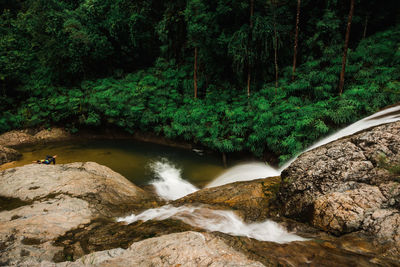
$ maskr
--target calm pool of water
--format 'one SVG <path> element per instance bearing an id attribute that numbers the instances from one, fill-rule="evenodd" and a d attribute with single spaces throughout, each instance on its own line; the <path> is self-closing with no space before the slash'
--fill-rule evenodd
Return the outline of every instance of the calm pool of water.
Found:
<path id="1" fill-rule="evenodd" d="M 154 179 L 154 174 L 149 165 L 153 162 L 160 160 L 166 160 L 182 171 L 182 178 L 197 186 L 201 187 L 211 181 L 224 171 L 221 158 L 215 155 L 207 155 L 201 156 L 189 150 L 128 140 L 87 140 L 83 141 L 70 141 L 28 146 L 17 148 L 24 155 L 21 160 L 12 165 L 12 167 L 21 166 L 32 162 L 39 159 L 43 159 L 48 155 L 58 155 L 57 160 L 57 164 L 92 161 L 109 167 L 133 182 L 134 184 L 143 185 L 147 184 Z"/>

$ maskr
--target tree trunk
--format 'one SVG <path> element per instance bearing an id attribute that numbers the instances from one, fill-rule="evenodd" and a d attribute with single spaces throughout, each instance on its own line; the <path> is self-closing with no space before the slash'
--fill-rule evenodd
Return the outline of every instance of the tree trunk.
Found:
<path id="1" fill-rule="evenodd" d="M 273 6 L 274 4 L 273 10 L 273 14 L 274 38 L 274 55 L 275 73 L 275 95 L 277 95 L 278 81 L 278 51 L 277 53 L 278 45 L 276 23 L 276 9 L 275 11 L 276 6 L 275 5 L 276 5 L 275 1 L 272 1 Z"/>
<path id="2" fill-rule="evenodd" d="M 297 8 L 296 23 L 295 39 L 294 44 L 294 49 L 293 66 L 292 77 L 292 81 L 294 81 L 295 77 L 296 67 L 297 55 L 298 41 L 299 27 L 300 9 L 301 4 L 301 0 L 298 0 Z"/>
<path id="3" fill-rule="evenodd" d="M 364 40 L 366 37 L 367 30 L 368 20 L 368 14 L 366 14 L 364 26 L 363 37 Z"/>
<path id="4" fill-rule="evenodd" d="M 350 31 L 351 27 L 351 23 L 354 10 L 354 4 L 355 0 L 351 0 L 350 7 L 350 9 L 348 17 L 347 27 L 345 40 L 344 47 L 342 62 L 342 68 L 340 76 L 339 91 L 339 95 L 341 95 L 343 91 L 344 83 L 344 79 L 346 63 L 348 46 Z"/>
<path id="5" fill-rule="evenodd" d="M 227 168 L 227 162 L 226 153 L 224 152 L 222 152 L 222 159 L 224 167 L 225 168 Z"/>
<path id="6" fill-rule="evenodd" d="M 194 98 L 197 98 L 197 54 L 198 50 L 197 52 L 197 47 L 195 47 L 194 56 Z"/>
<path id="7" fill-rule="evenodd" d="M 251 43 L 253 24 L 253 20 L 252 20 L 254 12 L 254 0 L 250 0 L 250 17 L 249 21 L 250 29 L 248 43 L 248 51 L 250 51 L 251 51 Z M 251 66 L 250 61 L 249 52 L 248 52 L 247 59 L 247 67 L 248 71 L 247 80 L 247 95 L 248 97 L 250 96 L 250 92 L 251 74 Z"/>

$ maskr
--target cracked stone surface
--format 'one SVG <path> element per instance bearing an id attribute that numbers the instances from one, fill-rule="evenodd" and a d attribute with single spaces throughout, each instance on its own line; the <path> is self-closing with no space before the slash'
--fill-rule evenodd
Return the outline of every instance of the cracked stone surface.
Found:
<path id="1" fill-rule="evenodd" d="M 386 166 L 394 166 L 400 164 L 400 122 L 394 122 L 369 129 L 345 138 L 340 139 L 302 154 L 286 169 L 281 173 L 282 182 L 278 198 L 284 215 L 307 222 L 320 229 L 339 235 L 362 230 L 384 241 L 398 242 L 399 238 L 400 178 L 397 174 L 390 172 Z"/>

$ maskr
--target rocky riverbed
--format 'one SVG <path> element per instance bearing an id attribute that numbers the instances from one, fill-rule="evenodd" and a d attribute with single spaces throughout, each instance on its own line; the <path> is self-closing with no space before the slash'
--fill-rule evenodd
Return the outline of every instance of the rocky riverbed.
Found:
<path id="1" fill-rule="evenodd" d="M 396 168 L 400 162 L 400 121 L 376 127 L 336 141 L 304 153 L 283 172 L 281 177 L 268 178 L 203 189 L 167 204 L 175 207 L 190 206 L 233 211 L 246 222 L 251 223 L 272 219 L 288 230 L 307 240 L 287 243 L 261 241 L 247 237 L 208 231 L 173 218 L 135 222 L 130 224 L 115 221 L 116 217 L 166 205 L 153 194 L 134 185 L 119 174 L 104 166 L 92 162 L 55 165 L 42 165 L 32 164 L 0 171 L 0 265 L 5 266 L 337 266 L 400 266 L 400 201 L 399 175 Z M 27 137 L 11 133 L 0 138 L 0 144 L 13 144 L 11 140 L 31 140 Z M 1 148 L 4 154 L 2 163 L 18 156 L 18 152 Z"/>

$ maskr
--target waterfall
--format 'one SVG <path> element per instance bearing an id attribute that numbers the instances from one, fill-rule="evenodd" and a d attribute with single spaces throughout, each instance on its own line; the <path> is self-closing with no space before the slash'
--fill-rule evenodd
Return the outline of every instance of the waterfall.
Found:
<path id="1" fill-rule="evenodd" d="M 305 152 L 326 144 L 341 138 L 347 136 L 351 135 L 363 130 L 376 126 L 383 124 L 394 122 L 400 120 L 400 105 L 398 105 L 393 107 L 385 109 L 365 118 L 358 121 L 321 140 L 315 143 L 284 164 L 279 170 L 279 174 L 286 168 L 301 154 Z"/>
<path id="2" fill-rule="evenodd" d="M 237 215 L 231 211 L 221 210 L 214 210 L 203 207 L 195 207 L 187 206 L 175 207 L 168 205 L 154 209 L 150 209 L 136 215 L 134 214 L 117 220 L 131 223 L 140 220 L 144 221 L 151 220 L 162 220 L 170 218 L 178 219 L 190 225 L 212 231 L 217 231 L 238 236 L 247 236 L 262 241 L 271 241 L 281 243 L 307 240 L 294 234 L 288 232 L 278 224 L 269 220 L 259 223 L 245 224 Z M 154 173 L 156 178 L 152 183 L 158 195 L 167 200 L 174 200 L 199 190 L 194 186 L 181 178 L 181 170 L 166 160 L 162 160 L 151 163 L 150 168 Z M 280 175 L 281 171 L 292 163 L 297 158 L 295 157 L 279 169 L 275 169 L 263 163 L 255 162 L 234 166 L 208 184 L 207 187 L 213 187 L 239 181 L 246 181 L 261 178 L 271 177 Z M 338 139 L 355 133 L 371 127 L 400 120 L 400 105 L 383 110 L 355 123 L 317 142 L 302 152 L 305 152 Z"/>
<path id="3" fill-rule="evenodd" d="M 399 105 L 385 109 L 358 121 L 319 141 L 312 145 L 284 164 L 281 168 L 275 169 L 259 162 L 255 162 L 239 165 L 231 168 L 211 182 L 207 187 L 212 187 L 239 181 L 246 181 L 261 178 L 271 177 L 280 175 L 282 171 L 286 168 L 296 159 L 298 155 L 315 148 L 336 140 L 345 136 L 351 135 L 363 130 L 376 126 L 400 120 L 400 105 Z M 238 174 L 234 172 L 239 171 Z"/>
<path id="4" fill-rule="evenodd" d="M 295 241 L 305 241 L 306 239 L 288 232 L 280 225 L 270 220 L 258 223 L 244 223 L 234 212 L 226 210 L 214 210 L 203 207 L 194 207 L 188 206 L 174 207 L 170 205 L 166 205 L 161 207 L 147 210 L 137 215 L 132 215 L 122 218 L 118 218 L 117 221 L 122 222 L 132 223 L 136 221 L 163 220 L 170 218 L 180 220 L 192 226 L 197 227 L 211 231 L 217 231 L 228 234 L 238 236 L 244 236 L 256 239 L 262 241 L 270 241 L 279 243 L 283 243 Z"/>
<path id="5" fill-rule="evenodd" d="M 156 190 L 157 194 L 167 200 L 174 200 L 199 190 L 181 177 L 181 171 L 168 161 L 162 160 L 151 164 L 151 168 L 158 179 L 152 182 Z M 287 168 L 297 157 L 297 155 L 280 168 L 276 169 L 261 162 L 252 162 L 235 166 L 227 170 L 221 175 L 208 184 L 206 187 L 213 187 L 239 181 L 246 181 L 268 177 L 279 176 L 283 169 Z M 300 154 L 338 139 L 375 126 L 400 120 L 400 105 L 383 110 L 356 122 L 345 128 L 317 142 L 300 153 Z"/>
<path id="6" fill-rule="evenodd" d="M 249 162 L 251 163 L 241 164 L 233 167 L 229 169 L 222 174 L 205 187 L 214 187 L 234 182 L 239 181 L 245 181 L 252 180 L 258 178 L 271 177 L 280 175 L 280 172 L 276 169 L 265 164 L 260 162 Z"/>
<path id="7" fill-rule="evenodd" d="M 154 187 L 157 194 L 161 197 L 167 200 L 174 200 L 182 197 L 186 195 L 194 192 L 199 189 L 181 177 L 181 170 L 176 167 L 165 159 L 161 159 L 163 160 L 154 162 L 149 165 L 150 169 L 154 172 L 156 179 L 151 183 Z"/>

